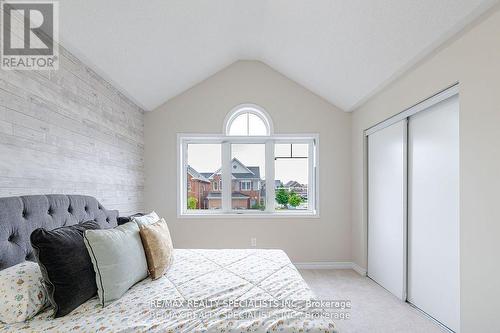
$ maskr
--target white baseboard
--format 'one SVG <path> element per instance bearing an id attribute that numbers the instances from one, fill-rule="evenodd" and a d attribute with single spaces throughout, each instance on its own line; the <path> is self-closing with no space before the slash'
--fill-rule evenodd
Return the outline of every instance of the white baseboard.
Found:
<path id="1" fill-rule="evenodd" d="M 352 262 L 296 262 L 294 264 L 297 269 L 305 269 L 303 270 L 312 269 L 351 269 L 355 271 L 359 274 L 365 276 L 366 274 L 366 270 L 356 264 Z"/>
<path id="2" fill-rule="evenodd" d="M 366 276 L 367 274 L 367 270 L 364 268 L 363 268 L 357 264 L 353 262 L 352 265 L 352 269 L 358 273 L 359 274 L 363 276 Z"/>
<path id="3" fill-rule="evenodd" d="M 298 262 L 293 264 L 298 268 L 296 269 L 352 269 L 352 263 L 350 262 Z"/>

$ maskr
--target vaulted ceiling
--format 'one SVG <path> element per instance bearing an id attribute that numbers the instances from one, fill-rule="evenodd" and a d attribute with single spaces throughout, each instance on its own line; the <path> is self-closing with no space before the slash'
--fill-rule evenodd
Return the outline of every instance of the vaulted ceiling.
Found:
<path id="1" fill-rule="evenodd" d="M 150 0 L 146 1 L 128 0 L 60 0 L 60 29 L 61 43 L 68 49 L 146 110 L 151 110 L 237 60 L 244 59 L 260 60 L 344 110 L 350 111 L 457 32 L 492 6 L 497 0 Z"/>

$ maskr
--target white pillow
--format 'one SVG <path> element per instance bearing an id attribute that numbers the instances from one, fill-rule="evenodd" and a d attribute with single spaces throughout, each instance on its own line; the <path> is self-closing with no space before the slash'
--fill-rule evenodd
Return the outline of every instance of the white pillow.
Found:
<path id="1" fill-rule="evenodd" d="M 10 324 L 27 320 L 32 318 L 49 304 L 46 293 L 42 283 L 43 279 L 38 263 L 29 261 L 24 262 L 0 271 L 0 320 L 4 323 Z"/>
<path id="2" fill-rule="evenodd" d="M 132 220 L 132 221 L 136 222 L 139 227 L 157 222 L 161 219 L 160 218 L 155 211 L 152 212 L 146 215 L 133 217 Z"/>

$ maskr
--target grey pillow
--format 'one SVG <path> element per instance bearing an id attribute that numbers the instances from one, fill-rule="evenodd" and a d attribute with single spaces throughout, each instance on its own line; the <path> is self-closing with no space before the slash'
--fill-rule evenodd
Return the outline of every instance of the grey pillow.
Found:
<path id="1" fill-rule="evenodd" d="M 133 222 L 129 222 L 113 229 L 101 230 L 87 230 L 84 235 L 84 240 L 96 273 L 96 281 L 98 292 L 98 296 L 101 303 L 104 306 L 119 298 L 132 286 L 148 276 L 148 267 L 137 224 Z"/>
<path id="2" fill-rule="evenodd" d="M 54 314 L 55 318 L 61 317 L 66 315 L 91 298 L 97 293 L 95 274 L 93 266 L 85 245 L 83 235 L 86 230 L 100 230 L 99 224 L 94 221 L 88 221 L 83 223 L 69 226 L 65 226 L 51 230 L 46 230 L 42 228 L 35 229 L 31 234 L 30 238 L 33 249 L 42 273 L 48 298 L 55 310 Z"/>

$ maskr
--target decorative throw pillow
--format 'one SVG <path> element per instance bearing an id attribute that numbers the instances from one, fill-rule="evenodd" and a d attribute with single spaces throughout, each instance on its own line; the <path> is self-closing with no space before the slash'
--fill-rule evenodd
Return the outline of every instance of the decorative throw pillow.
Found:
<path id="1" fill-rule="evenodd" d="M 97 289 L 93 267 L 91 260 L 84 244 L 83 235 L 86 230 L 100 229 L 99 224 L 93 220 L 79 224 L 57 228 L 53 230 L 47 230 L 40 228 L 33 231 L 30 238 L 33 249 L 42 273 L 48 298 L 55 310 L 54 314 L 55 318 L 64 316 L 97 294 Z"/>
<path id="2" fill-rule="evenodd" d="M 103 230 L 86 230 L 84 237 L 86 246 L 91 258 L 95 271 L 95 279 L 97 283 L 99 300 L 104 307 L 113 301 L 120 298 L 131 286 L 147 277 L 148 274 L 146 258 L 139 233 L 139 226 L 134 222 L 130 222 L 111 229 Z"/>
<path id="3" fill-rule="evenodd" d="M 140 217 L 146 215 L 142 213 L 135 213 L 135 214 L 127 216 L 118 217 L 117 219 L 118 225 L 121 225 L 130 222 L 132 222 L 132 219 L 135 217 Z"/>
<path id="4" fill-rule="evenodd" d="M 46 292 L 42 283 L 42 274 L 37 263 L 29 261 L 24 262 L 0 271 L 0 321 L 7 324 L 11 324 L 24 321 L 32 318 L 49 304 L 47 299 Z"/>
<path id="5" fill-rule="evenodd" d="M 153 280 L 162 276 L 167 270 L 171 264 L 173 252 L 173 247 L 168 227 L 166 222 L 163 218 L 159 221 L 151 224 L 140 226 L 140 234 L 146 257 L 150 276 Z"/>
<path id="6" fill-rule="evenodd" d="M 152 212 L 146 215 L 140 216 L 136 216 L 132 217 L 132 221 L 136 222 L 138 225 L 139 226 L 154 223 L 160 220 L 160 219 L 156 212 Z"/>

